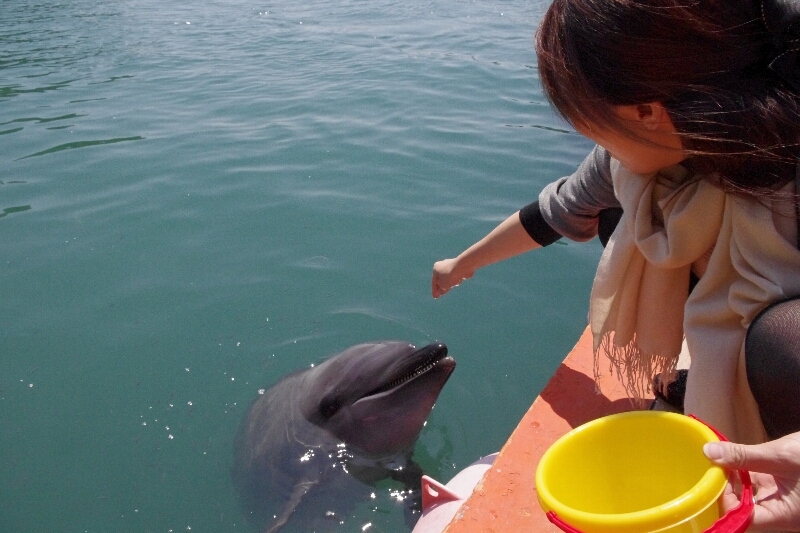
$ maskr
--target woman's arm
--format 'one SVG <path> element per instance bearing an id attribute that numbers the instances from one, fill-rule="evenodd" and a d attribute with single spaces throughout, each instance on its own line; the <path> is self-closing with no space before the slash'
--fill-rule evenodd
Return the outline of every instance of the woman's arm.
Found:
<path id="1" fill-rule="evenodd" d="M 471 278 L 477 269 L 509 258 L 540 247 L 538 243 L 532 239 L 520 221 L 520 215 L 516 212 L 500 224 L 481 240 L 471 246 L 457 257 L 436 262 L 433 267 L 432 292 L 434 299 L 447 293 L 451 288 L 460 284 L 463 280 Z"/>
<path id="2" fill-rule="evenodd" d="M 619 208 L 619 203 L 614 194 L 610 168 L 610 154 L 598 145 L 587 157 L 573 175 L 559 179 L 544 188 L 538 200 L 510 216 L 485 237 L 454 258 L 436 262 L 433 267 L 432 294 L 437 298 L 473 275 L 477 269 L 552 243 L 559 239 L 562 235 L 577 241 L 587 241 L 598 234 L 598 223 L 601 211 L 610 208 Z"/>

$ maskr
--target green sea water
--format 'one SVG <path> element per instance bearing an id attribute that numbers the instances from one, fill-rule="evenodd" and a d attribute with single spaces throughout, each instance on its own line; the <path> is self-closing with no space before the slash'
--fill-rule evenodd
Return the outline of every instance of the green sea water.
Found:
<path id="1" fill-rule="evenodd" d="M 499 450 L 586 325 L 588 295 L 600 245 L 560 242 L 484 270 L 437 301 L 430 296 L 431 266 L 436 260 L 456 255 L 513 212 L 535 199 L 543 185 L 574 170 L 592 146 L 555 116 L 540 90 L 532 39 L 546 1 L 498 0 L 309 0 L 299 3 L 245 0 L 187 2 L 143 0 L 43 2 L 0 0 L 0 532 L 247 532 L 229 477 L 234 431 L 258 389 L 356 343 L 385 339 L 446 343 L 458 364 L 420 437 L 415 456 L 435 478 L 446 481 L 477 458 Z M 401 512 L 389 497 L 359 508 L 347 531 L 407 532 Z"/>

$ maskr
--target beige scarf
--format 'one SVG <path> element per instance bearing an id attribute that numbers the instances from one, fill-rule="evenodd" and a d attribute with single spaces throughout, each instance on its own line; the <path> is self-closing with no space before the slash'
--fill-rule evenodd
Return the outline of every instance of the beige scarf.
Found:
<path id="1" fill-rule="evenodd" d="M 730 196 L 706 181 L 688 176 L 685 169 L 679 165 L 649 176 L 634 175 L 612 159 L 611 170 L 615 193 L 625 211 L 601 258 L 590 299 L 590 321 L 595 351 L 595 373 L 599 373 L 599 353 L 605 353 L 632 397 L 644 397 L 655 373 L 671 374 L 675 369 L 685 334 L 692 361 L 685 402 L 686 410 L 707 421 L 732 439 L 758 443 L 766 438 L 744 371 L 743 342 L 748 324 L 768 303 L 800 292 L 800 251 L 776 231 L 770 206 Z M 690 269 L 697 260 L 709 254 L 708 268 L 687 300 Z"/>

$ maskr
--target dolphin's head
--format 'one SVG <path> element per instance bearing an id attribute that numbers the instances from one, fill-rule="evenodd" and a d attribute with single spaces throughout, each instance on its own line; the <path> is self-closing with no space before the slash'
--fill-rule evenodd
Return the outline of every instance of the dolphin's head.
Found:
<path id="1" fill-rule="evenodd" d="M 408 343 L 396 342 L 360 344 L 350 348 L 306 372 L 302 384 L 300 407 L 305 419 L 330 432 L 347 445 L 373 456 L 383 456 L 412 448 L 441 390 L 455 367 L 454 359 L 448 356 L 446 346 L 438 342 L 419 349 Z"/>

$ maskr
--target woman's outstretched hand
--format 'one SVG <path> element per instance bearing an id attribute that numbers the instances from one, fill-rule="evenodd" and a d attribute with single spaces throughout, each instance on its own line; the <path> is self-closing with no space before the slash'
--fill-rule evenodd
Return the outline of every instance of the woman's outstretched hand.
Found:
<path id="1" fill-rule="evenodd" d="M 745 445 L 726 442 L 707 443 L 704 447 L 704 453 L 713 463 L 730 469 L 750 471 L 755 494 L 755 512 L 751 530 L 764 530 L 800 531 L 800 431 L 773 441 L 758 445 Z M 724 494 L 722 503 L 725 512 L 738 505 L 738 499 L 729 484 Z"/>
<path id="2" fill-rule="evenodd" d="M 447 293 L 451 288 L 460 284 L 463 280 L 471 278 L 474 274 L 474 270 L 464 269 L 460 264 L 458 258 L 453 258 L 436 262 L 433 267 L 432 284 L 432 294 L 435 299 Z"/>
<path id="3" fill-rule="evenodd" d="M 457 257 L 436 262 L 433 267 L 432 286 L 432 294 L 435 299 L 447 293 L 451 288 L 460 284 L 463 280 L 471 278 L 477 269 L 540 247 L 531 237 L 520 221 L 519 212 L 515 212 L 501 223 L 482 239 L 468 248 Z"/>

